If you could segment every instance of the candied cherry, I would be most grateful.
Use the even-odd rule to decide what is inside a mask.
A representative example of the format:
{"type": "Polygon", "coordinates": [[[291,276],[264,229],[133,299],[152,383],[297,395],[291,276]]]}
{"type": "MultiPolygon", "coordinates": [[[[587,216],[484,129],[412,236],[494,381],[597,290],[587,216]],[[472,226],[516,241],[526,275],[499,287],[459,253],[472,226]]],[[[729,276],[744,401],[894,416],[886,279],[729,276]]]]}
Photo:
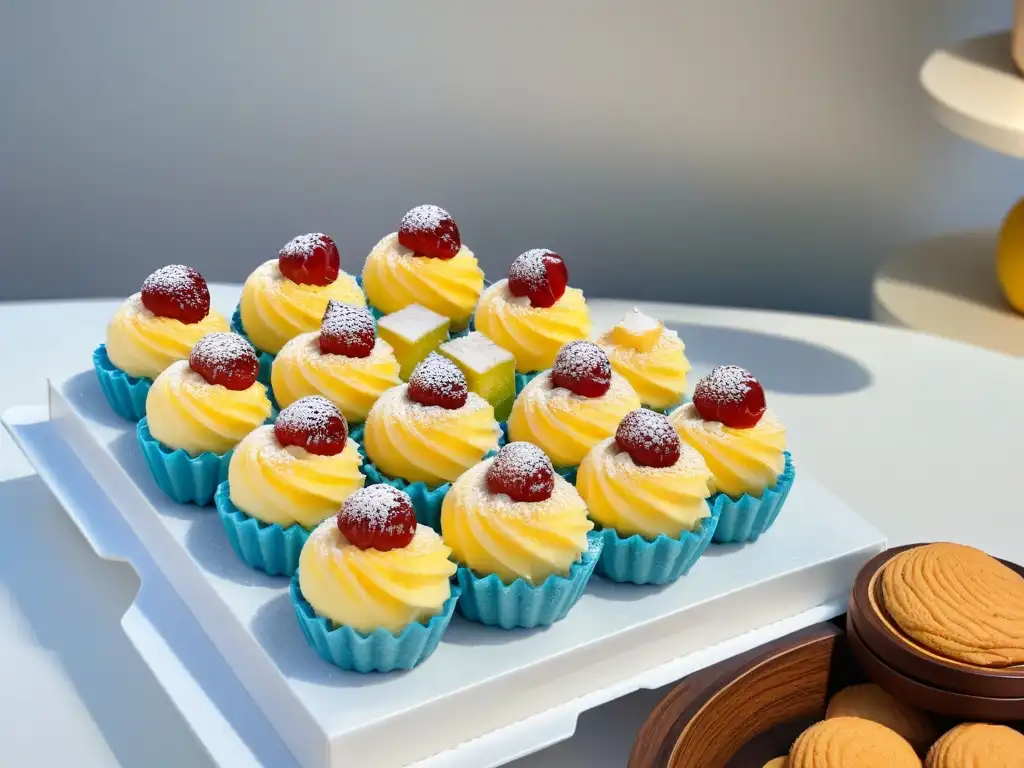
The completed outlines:
{"type": "Polygon", "coordinates": [[[511,294],[518,297],[528,297],[533,307],[547,308],[553,306],[564,294],[568,281],[567,268],[561,256],[547,249],[533,249],[522,254],[512,263],[508,275],[508,289],[511,294]]]}
{"type": "Polygon", "coordinates": [[[367,308],[330,300],[322,320],[318,346],[323,353],[337,354],[357,358],[367,358],[373,351],[376,342],[374,318],[367,308]]]}
{"type": "Polygon", "coordinates": [[[275,437],[283,447],[294,446],[302,448],[311,454],[329,456],[340,454],[345,448],[348,436],[348,426],[344,416],[333,402],[322,396],[308,396],[299,399],[281,411],[274,424],[275,437]]]}
{"type": "Polygon", "coordinates": [[[453,258],[461,248],[461,239],[458,227],[451,215],[446,210],[435,205],[420,205],[407,212],[402,218],[398,231],[398,242],[413,251],[416,256],[435,258],[445,260],[453,258]]]}
{"type": "Polygon", "coordinates": [[[729,427],[741,429],[751,428],[759,422],[766,410],[766,400],[764,391],[760,383],[749,371],[734,365],[718,366],[698,382],[693,392],[692,401],[699,415],[706,421],[717,421],[729,427]]]}
{"type": "Polygon", "coordinates": [[[406,547],[413,539],[418,525],[410,497],[403,491],[386,484],[376,484],[356,491],[345,500],[336,519],[338,529],[349,543],[362,550],[372,549],[386,551],[406,547]]]}
{"type": "Polygon", "coordinates": [[[660,468],[671,467],[678,461],[681,453],[681,444],[677,433],[665,415],[646,409],[637,409],[627,414],[620,422],[616,431],[615,440],[620,450],[627,452],[637,466],[660,468]]]}
{"type": "Polygon", "coordinates": [[[256,382],[259,369],[259,361],[254,349],[245,339],[235,333],[225,332],[215,332],[203,336],[192,348],[188,361],[190,368],[201,376],[209,384],[222,386],[230,390],[241,391],[247,389],[256,382]]]}
{"type": "Polygon", "coordinates": [[[338,277],[340,266],[340,256],[336,245],[330,236],[320,233],[311,233],[295,237],[280,250],[278,260],[279,269],[283,276],[294,283],[324,286],[332,284],[338,277]]]}
{"type": "Polygon", "coordinates": [[[491,494],[507,494],[514,502],[541,502],[551,497],[554,487],[554,472],[551,460],[540,448],[530,442],[511,442],[502,447],[486,472],[486,481],[491,494]]]}
{"type": "Polygon", "coordinates": [[[451,410],[460,408],[466,403],[468,396],[468,388],[464,373],[451,361],[433,351],[413,369],[408,382],[408,397],[415,402],[427,406],[438,406],[451,410]]]}
{"type": "Polygon", "coordinates": [[[197,270],[189,266],[181,265],[168,265],[157,270],[147,277],[141,287],[141,299],[144,306],[156,316],[175,319],[186,324],[193,324],[202,321],[210,311],[210,295],[207,282],[197,270]]]}
{"type": "Polygon", "coordinates": [[[551,374],[552,384],[557,387],[563,387],[583,397],[594,398],[604,395],[610,387],[612,372],[608,356],[600,347],[592,342],[579,340],[570,342],[561,348],[555,360],[551,374]]]}

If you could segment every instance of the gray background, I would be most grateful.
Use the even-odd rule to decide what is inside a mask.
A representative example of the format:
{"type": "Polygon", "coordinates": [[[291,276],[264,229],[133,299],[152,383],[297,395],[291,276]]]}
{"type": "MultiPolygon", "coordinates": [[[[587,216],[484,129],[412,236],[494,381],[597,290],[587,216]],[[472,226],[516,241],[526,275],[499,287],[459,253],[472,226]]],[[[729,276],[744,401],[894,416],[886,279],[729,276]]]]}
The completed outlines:
{"type": "Polygon", "coordinates": [[[294,234],[319,229],[335,235],[350,272],[411,205],[431,201],[449,207],[488,272],[501,275],[512,257],[529,247],[553,247],[568,258],[573,282],[592,294],[865,315],[873,269],[900,245],[927,234],[996,223],[1024,187],[1023,166],[947,135],[929,119],[916,79],[926,53],[941,42],[1009,26],[1011,0],[638,0],[327,2],[232,0],[4,0],[0,10],[0,299],[128,294],[153,268],[169,262],[192,263],[211,280],[240,280],[294,234]]]}

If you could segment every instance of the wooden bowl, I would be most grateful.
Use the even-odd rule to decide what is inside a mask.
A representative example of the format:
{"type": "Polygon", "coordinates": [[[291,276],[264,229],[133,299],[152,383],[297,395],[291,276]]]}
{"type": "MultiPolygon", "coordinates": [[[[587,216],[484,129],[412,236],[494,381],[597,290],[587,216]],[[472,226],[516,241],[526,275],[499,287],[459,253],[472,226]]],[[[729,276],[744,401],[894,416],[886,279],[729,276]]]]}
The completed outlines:
{"type": "Polygon", "coordinates": [[[959,720],[987,722],[1011,722],[1024,719],[1024,698],[989,697],[970,695],[932,686],[907,676],[894,668],[874,653],[863,640],[855,623],[852,619],[853,613],[847,613],[846,640],[854,660],[871,680],[896,698],[923,710],[959,720]]]}
{"type": "MultiPolygon", "coordinates": [[[[823,717],[830,692],[849,681],[843,671],[849,664],[841,646],[842,630],[833,624],[817,625],[686,678],[659,703],[639,732],[628,764],[629,768],[725,768],[733,757],[750,741],[783,725],[799,720],[813,721],[823,717]]],[[[767,747],[764,760],[786,753],[795,734],[767,747]]]]}
{"type": "MultiPolygon", "coordinates": [[[[857,631],[859,640],[881,661],[888,667],[907,677],[912,678],[932,688],[976,697],[1017,699],[1024,698],[1024,667],[988,668],[967,664],[940,656],[919,644],[903,633],[885,609],[881,589],[881,572],[886,563],[899,553],[922,544],[915,544],[888,549],[868,561],[859,572],[855,580],[849,606],[849,614],[857,631]]],[[[1012,562],[1000,561],[1023,576],[1024,568],[1012,562]]]]}

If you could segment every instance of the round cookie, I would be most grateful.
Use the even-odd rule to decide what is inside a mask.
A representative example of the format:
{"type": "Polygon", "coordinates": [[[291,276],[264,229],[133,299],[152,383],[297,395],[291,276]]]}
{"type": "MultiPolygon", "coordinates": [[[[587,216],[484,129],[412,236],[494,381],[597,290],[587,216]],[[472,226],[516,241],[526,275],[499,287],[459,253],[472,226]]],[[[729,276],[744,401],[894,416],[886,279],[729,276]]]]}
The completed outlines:
{"type": "Polygon", "coordinates": [[[836,717],[818,722],[807,729],[796,739],[789,753],[787,768],[889,768],[921,768],[921,762],[909,743],[893,731],[873,721],[852,717],[836,717]]]}
{"type": "Polygon", "coordinates": [[[838,717],[857,717],[876,722],[897,733],[910,743],[918,752],[923,754],[939,735],[929,716],[925,713],[895,698],[876,684],[870,683],[849,686],[836,693],[829,702],[826,713],[826,719],[838,717]]]}
{"type": "Polygon", "coordinates": [[[788,768],[788,759],[784,756],[774,758],[764,765],[763,768],[788,768]]]}
{"type": "Polygon", "coordinates": [[[883,569],[881,577],[882,597],[885,609],[903,632],[926,648],[949,659],[984,667],[1001,667],[1024,663],[1024,578],[984,552],[967,546],[949,543],[937,543],[906,550],[889,561],[883,569]]]}
{"type": "Polygon", "coordinates": [[[926,768],[1024,768],[1024,735],[1006,726],[974,723],[959,725],[944,734],[928,751],[925,764],[926,768]]]}

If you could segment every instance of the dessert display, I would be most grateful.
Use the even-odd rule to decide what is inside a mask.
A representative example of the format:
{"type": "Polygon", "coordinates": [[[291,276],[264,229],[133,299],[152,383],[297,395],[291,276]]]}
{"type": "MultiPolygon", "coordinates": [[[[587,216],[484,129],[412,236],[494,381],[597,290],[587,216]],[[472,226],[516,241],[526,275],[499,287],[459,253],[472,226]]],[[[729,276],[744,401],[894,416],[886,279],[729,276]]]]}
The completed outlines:
{"type": "Polygon", "coordinates": [[[238,444],[231,455],[227,480],[217,488],[215,502],[232,547],[244,563],[272,575],[292,575],[298,565],[299,552],[310,531],[322,521],[335,515],[346,499],[364,486],[365,478],[360,469],[362,457],[355,442],[349,438],[345,416],[331,401],[321,396],[308,396],[299,399],[282,410],[273,424],[257,427],[238,444]]]}
{"type": "Polygon", "coordinates": [[[400,376],[403,381],[407,381],[413,369],[432,352],[436,351],[441,344],[449,338],[450,319],[418,304],[410,304],[397,312],[381,317],[378,323],[378,331],[381,337],[390,344],[400,365],[400,376]]]}
{"type": "Polygon", "coordinates": [[[265,386],[256,380],[259,364],[254,350],[246,340],[234,333],[218,332],[203,336],[192,349],[187,360],[175,362],[156,377],[147,397],[145,417],[138,423],[137,436],[145,459],[160,489],[177,502],[204,505],[211,503],[217,486],[226,479],[232,450],[247,434],[270,418],[272,410],[265,386]]]}
{"type": "Polygon", "coordinates": [[[856,717],[835,717],[818,722],[804,731],[795,741],[788,755],[787,768],[903,768],[921,768],[921,761],[910,744],[895,732],[876,722],[856,717]]]}
{"type": "Polygon", "coordinates": [[[980,668],[1002,668],[1024,663],[1024,577],[980,550],[953,543],[937,543],[906,549],[887,562],[881,571],[881,594],[885,610],[903,634],[937,657],[980,668]]]}
{"type": "Polygon", "coordinates": [[[603,539],[603,549],[597,568],[599,574],[614,581],[638,584],[664,584],[674,581],[687,572],[710,544],[717,520],[708,501],[711,491],[711,472],[701,455],[690,446],[683,444],[665,415],[646,409],[629,412],[620,422],[614,437],[604,439],[590,450],[579,467],[576,485],[603,539]]]}
{"type": "Polygon", "coordinates": [[[326,519],[313,530],[302,549],[290,592],[298,621],[309,644],[327,661],[347,670],[363,672],[409,669],[426,660],[436,648],[452,616],[459,591],[449,583],[456,567],[449,559],[450,550],[435,531],[417,523],[410,498],[403,491],[387,485],[373,485],[349,495],[337,515],[326,519]]]}
{"type": "Polygon", "coordinates": [[[586,504],[573,486],[555,473],[550,458],[534,444],[513,441],[503,446],[495,457],[480,462],[456,479],[444,500],[441,515],[441,531],[458,565],[457,580],[462,592],[458,609],[465,618],[505,628],[545,626],[563,618],[581,597],[601,553],[601,538],[587,535],[594,526],[587,516],[586,504]]]}
{"type": "Polygon", "coordinates": [[[547,249],[534,249],[521,254],[511,265],[508,278],[494,283],[481,294],[475,317],[475,328],[513,354],[516,360],[517,391],[521,391],[535,374],[552,366],[560,350],[570,341],[589,339],[591,328],[589,313],[582,291],[567,287],[568,271],[561,256],[547,249]]]}
{"type": "Polygon", "coordinates": [[[879,723],[898,734],[914,747],[919,754],[923,754],[939,735],[931,717],[926,713],[898,699],[874,683],[863,683],[849,686],[836,693],[829,701],[825,719],[836,717],[857,717],[879,723]]]}
{"type": "Polygon", "coordinates": [[[207,333],[229,330],[225,318],[210,306],[210,295],[207,283],[201,274],[193,268],[182,265],[169,265],[157,270],[147,277],[139,291],[127,299],[108,324],[105,341],[93,352],[93,363],[101,388],[111,408],[121,417],[136,422],[144,416],[146,399],[153,380],[173,363],[187,358],[194,344],[207,333]]]}
{"type": "Polygon", "coordinates": [[[612,370],[607,355],[597,344],[586,341],[571,341],[558,352],[551,370],[540,374],[527,384],[515,401],[508,422],[509,440],[533,442],[544,451],[563,475],[574,482],[577,467],[592,447],[601,441],[614,435],[621,421],[629,412],[640,408],[639,398],[627,380],[612,370]]]}
{"type": "Polygon", "coordinates": [[[928,751],[924,768],[1024,768],[1024,735],[1007,726],[978,723],[966,723],[955,727],[944,734],[928,751]]]}
{"type": "Polygon", "coordinates": [[[387,390],[400,384],[399,363],[390,344],[376,335],[374,319],[367,308],[330,300],[327,306],[319,330],[300,334],[286,343],[272,363],[271,381],[274,397],[279,407],[285,408],[301,398],[313,395],[325,397],[337,407],[350,425],[362,424],[376,400],[387,390]]]}
{"type": "Polygon", "coordinates": [[[355,278],[340,270],[340,256],[334,241],[323,233],[310,233],[293,238],[281,250],[277,258],[263,262],[247,279],[243,287],[240,302],[232,318],[232,329],[249,340],[260,354],[260,380],[269,384],[273,358],[289,340],[300,334],[318,330],[329,300],[364,307],[366,299],[355,278]]]}
{"type": "Polygon", "coordinates": [[[685,346],[676,332],[665,328],[661,322],[642,313],[635,308],[596,341],[608,355],[612,368],[628,380],[637,393],[643,406],[658,411],[667,411],[681,403],[686,390],[687,376],[691,366],[685,355],[685,346]]]}
{"type": "Polygon", "coordinates": [[[449,213],[436,205],[421,205],[407,212],[402,219],[397,232],[387,235],[376,244],[367,258],[362,273],[362,283],[370,304],[385,316],[394,313],[416,303],[450,319],[452,331],[461,331],[467,327],[484,285],[484,274],[471,250],[462,245],[459,229],[449,213]]]}
{"type": "Polygon", "coordinates": [[[792,485],[795,471],[786,443],[785,427],[767,407],[764,391],[760,383],[749,371],[733,365],[717,366],[694,387],[692,401],[673,411],[669,418],[682,440],[700,452],[711,471],[715,493],[713,503],[720,513],[713,540],[718,543],[753,542],[772,525],[784,504],[792,485]]]}
{"type": "Polygon", "coordinates": [[[447,358],[432,353],[413,370],[407,384],[392,388],[383,394],[372,407],[365,423],[363,445],[368,460],[363,469],[371,483],[387,483],[406,490],[412,499],[419,521],[438,530],[441,504],[452,482],[492,451],[497,450],[502,434],[490,403],[475,393],[468,391],[466,380],[460,369],[447,358]]]}
{"type": "Polygon", "coordinates": [[[516,395],[515,382],[515,357],[477,330],[439,345],[438,352],[456,364],[466,378],[468,388],[488,401],[494,407],[496,419],[500,422],[507,421],[516,395]]]}

